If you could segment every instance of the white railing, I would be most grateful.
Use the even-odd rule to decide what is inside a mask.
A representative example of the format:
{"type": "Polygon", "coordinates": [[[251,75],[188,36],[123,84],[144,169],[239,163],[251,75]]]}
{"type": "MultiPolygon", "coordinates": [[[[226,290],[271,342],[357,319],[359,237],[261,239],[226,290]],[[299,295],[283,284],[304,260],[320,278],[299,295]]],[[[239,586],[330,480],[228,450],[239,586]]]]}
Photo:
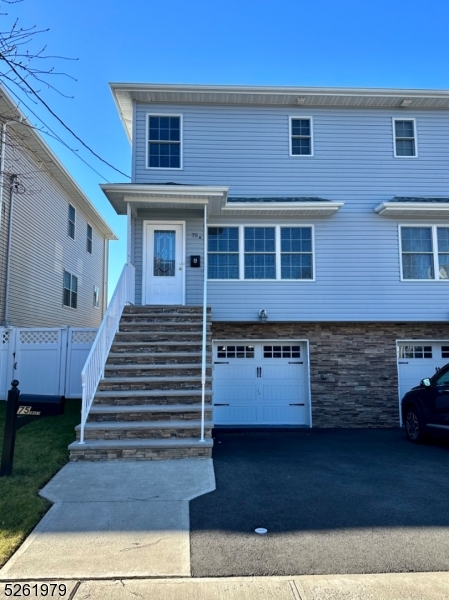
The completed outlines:
{"type": "Polygon", "coordinates": [[[135,277],[135,267],[128,262],[124,267],[111,300],[106,311],[94,342],[81,374],[82,388],[82,406],[81,419],[80,444],[84,444],[84,430],[87,418],[99,383],[104,376],[104,369],[112,343],[119,326],[121,316],[125,305],[129,303],[134,303],[135,277]]]}
{"type": "Polygon", "coordinates": [[[206,348],[207,340],[206,336],[207,334],[206,330],[207,316],[207,281],[208,273],[207,275],[208,266],[207,243],[207,207],[205,204],[204,209],[204,258],[203,262],[204,264],[203,287],[203,312],[202,335],[202,372],[201,376],[202,390],[201,413],[201,431],[200,442],[205,442],[205,396],[206,374],[206,348]]]}

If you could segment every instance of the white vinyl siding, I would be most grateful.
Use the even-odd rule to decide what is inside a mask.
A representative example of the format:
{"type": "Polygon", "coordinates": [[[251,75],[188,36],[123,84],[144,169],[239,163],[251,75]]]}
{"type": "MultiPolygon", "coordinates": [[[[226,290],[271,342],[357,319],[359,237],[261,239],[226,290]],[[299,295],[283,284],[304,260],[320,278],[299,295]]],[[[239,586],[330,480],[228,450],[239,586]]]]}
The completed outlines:
{"type": "Polygon", "coordinates": [[[46,170],[45,163],[36,164],[34,156],[17,147],[7,144],[6,169],[17,174],[23,187],[20,194],[16,194],[14,198],[9,306],[9,324],[13,326],[34,327],[72,326],[77,327],[96,327],[100,326],[105,301],[101,297],[101,310],[93,310],[92,287],[103,281],[105,243],[103,235],[92,223],[93,256],[86,255],[86,239],[84,235],[75,235],[75,241],[68,236],[68,204],[75,206],[77,233],[86,231],[88,219],[84,212],[46,170]],[[78,276],[78,287],[77,310],[68,310],[62,304],[62,290],[64,269],[78,276]]]}
{"type": "MultiPolygon", "coordinates": [[[[373,212],[376,206],[397,196],[448,197],[449,181],[449,110],[413,110],[419,142],[419,156],[414,160],[396,160],[394,156],[394,139],[393,118],[404,119],[405,109],[371,109],[315,107],[309,113],[313,118],[314,160],[292,160],[288,153],[290,108],[281,106],[234,106],[149,104],[137,103],[134,155],[136,183],[167,183],[167,173],[145,169],[146,113],[183,113],[183,171],[171,175],[170,181],[180,184],[229,185],[231,197],[269,197],[316,196],[345,203],[342,209],[330,218],[266,216],[232,219],[215,217],[210,226],[264,225],[313,226],[314,242],[314,285],[306,285],[304,281],[252,281],[208,280],[208,301],[214,320],[233,321],[243,320],[257,321],[260,308],[266,308],[270,321],[356,321],[361,322],[448,321],[447,289],[444,284],[432,286],[432,309],[429,311],[429,285],[424,281],[408,281],[406,303],[402,278],[398,225],[416,225],[416,218],[398,219],[382,217],[373,212]]],[[[187,276],[187,303],[201,303],[202,269],[195,269],[197,279],[191,284],[187,276]]],[[[419,225],[435,226],[435,218],[419,218],[419,225]]],[[[165,211],[169,218],[179,219],[179,211],[165,211]]]]}

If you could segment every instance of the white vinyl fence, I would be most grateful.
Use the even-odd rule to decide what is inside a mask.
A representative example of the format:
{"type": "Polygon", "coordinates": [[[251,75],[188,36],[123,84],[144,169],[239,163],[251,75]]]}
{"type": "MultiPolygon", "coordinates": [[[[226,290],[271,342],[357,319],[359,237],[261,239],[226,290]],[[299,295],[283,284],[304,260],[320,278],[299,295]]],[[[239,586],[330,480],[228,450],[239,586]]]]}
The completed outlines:
{"type": "Polygon", "coordinates": [[[11,381],[16,378],[19,382],[19,388],[22,393],[64,395],[68,398],[81,398],[82,394],[81,379],[81,372],[91,348],[97,332],[95,328],[74,328],[70,327],[56,328],[0,328],[0,400],[6,399],[7,393],[11,386],[11,381]]]}

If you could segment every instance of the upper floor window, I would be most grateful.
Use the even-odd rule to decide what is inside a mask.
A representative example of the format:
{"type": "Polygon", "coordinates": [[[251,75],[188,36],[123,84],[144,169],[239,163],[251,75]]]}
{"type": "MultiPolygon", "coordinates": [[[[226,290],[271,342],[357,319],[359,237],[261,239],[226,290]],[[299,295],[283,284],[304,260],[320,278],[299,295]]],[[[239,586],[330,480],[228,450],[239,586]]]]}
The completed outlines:
{"type": "Polygon", "coordinates": [[[73,239],[75,239],[75,208],[70,204],[69,203],[68,212],[68,235],[73,239]]]}
{"type": "Polygon", "coordinates": [[[86,245],[86,249],[88,253],[92,254],[92,249],[93,233],[91,225],[87,224],[87,232],[86,245]]]}
{"type": "Polygon", "coordinates": [[[402,279],[406,280],[449,280],[449,227],[429,226],[403,226],[401,228],[402,279]]]}
{"type": "Polygon", "coordinates": [[[417,157],[417,149],[415,125],[415,119],[409,119],[405,120],[401,119],[393,119],[394,129],[394,157],[417,157]]]}
{"type": "Polygon", "coordinates": [[[313,226],[287,226],[277,225],[267,227],[259,226],[208,227],[208,279],[273,280],[314,280],[313,251],[313,226]]]}
{"type": "Polygon", "coordinates": [[[64,270],[63,289],[63,305],[69,307],[76,309],[77,307],[78,280],[76,276],[64,270]]]}
{"type": "Polygon", "coordinates": [[[148,115],[148,147],[147,166],[151,168],[181,169],[182,141],[182,134],[181,127],[182,121],[181,116],[161,115],[148,115]]]}
{"type": "Polygon", "coordinates": [[[309,117],[290,117],[290,156],[313,156],[313,151],[312,124],[312,119],[309,117]]]}

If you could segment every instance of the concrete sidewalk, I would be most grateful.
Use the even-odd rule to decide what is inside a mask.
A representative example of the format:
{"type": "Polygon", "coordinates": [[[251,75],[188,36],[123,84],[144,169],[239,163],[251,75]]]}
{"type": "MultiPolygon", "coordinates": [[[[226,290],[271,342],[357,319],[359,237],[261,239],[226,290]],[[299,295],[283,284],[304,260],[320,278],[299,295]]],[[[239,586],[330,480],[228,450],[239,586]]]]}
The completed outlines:
{"type": "MultiPolygon", "coordinates": [[[[67,591],[64,597],[70,600],[128,600],[139,598],[143,600],[308,600],[449,600],[449,573],[411,573],[409,574],[396,574],[317,576],[287,577],[220,578],[192,579],[188,578],[158,579],[129,579],[65,581],[67,591]]],[[[0,599],[6,598],[4,584],[0,583],[0,599]]]]}
{"type": "Polygon", "coordinates": [[[216,489],[212,459],[187,459],[180,461],[78,463],[69,463],[41,490],[41,495],[54,504],[24,543],[0,571],[0,581],[47,578],[56,580],[85,578],[190,576],[189,499],[216,489]]]}

